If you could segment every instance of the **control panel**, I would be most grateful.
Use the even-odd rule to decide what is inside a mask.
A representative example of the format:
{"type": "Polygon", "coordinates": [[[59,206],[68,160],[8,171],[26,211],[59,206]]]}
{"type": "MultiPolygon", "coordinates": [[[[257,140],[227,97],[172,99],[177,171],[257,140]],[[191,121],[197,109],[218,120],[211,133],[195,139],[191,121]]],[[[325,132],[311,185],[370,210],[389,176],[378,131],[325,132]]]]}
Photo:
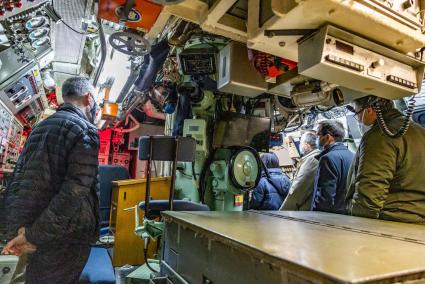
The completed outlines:
{"type": "Polygon", "coordinates": [[[36,67],[34,67],[25,73],[15,81],[4,88],[0,93],[0,98],[7,107],[15,114],[16,114],[30,105],[38,98],[41,96],[45,97],[44,90],[42,86],[42,79],[40,75],[39,69],[36,67]]]}
{"type": "Polygon", "coordinates": [[[420,61],[406,55],[401,54],[332,26],[326,26],[299,44],[299,74],[346,87],[359,92],[394,99],[405,97],[418,93],[421,85],[425,64],[420,61]]]}
{"type": "Polygon", "coordinates": [[[5,159],[3,163],[3,166],[4,170],[8,171],[12,171],[14,168],[17,162],[20,152],[21,141],[23,128],[20,124],[16,119],[13,119],[11,125],[9,129],[8,142],[8,146],[6,152],[5,159]]]}
{"type": "Polygon", "coordinates": [[[425,39],[424,30],[424,2],[420,0],[320,0],[285,1],[279,0],[261,1],[249,1],[248,11],[254,12],[248,18],[247,43],[250,48],[271,54],[298,62],[302,61],[299,57],[298,44],[307,35],[318,29],[323,25],[330,24],[381,44],[393,50],[406,54],[415,52],[424,46],[425,39]]]}
{"type": "MultiPolygon", "coordinates": [[[[16,13],[7,13],[7,19],[1,22],[5,29],[5,33],[12,48],[22,61],[27,62],[31,61],[33,57],[51,46],[50,39],[50,19],[47,15],[44,6],[49,2],[44,0],[45,1],[36,1],[38,3],[31,3],[34,5],[26,5],[25,9],[16,9],[16,13]]],[[[16,0],[11,1],[7,1],[6,7],[10,7],[11,10],[18,5],[22,7],[22,1],[16,0]]],[[[3,8],[0,3],[0,16],[3,8]]],[[[29,2],[35,2],[33,1],[26,1],[29,2]]]]}
{"type": "Polygon", "coordinates": [[[23,105],[34,97],[38,92],[38,91],[33,74],[27,74],[5,90],[6,95],[10,101],[16,109],[20,109],[23,105]]]}
{"type": "Polygon", "coordinates": [[[206,127],[206,121],[202,119],[188,119],[184,121],[183,136],[186,137],[192,137],[196,142],[196,151],[199,152],[207,152],[206,127]]]}
{"type": "Polygon", "coordinates": [[[9,130],[11,122],[13,116],[1,103],[0,106],[0,168],[3,168],[3,162],[5,161],[5,157],[7,153],[8,142],[8,138],[9,130]]]}
{"type": "Polygon", "coordinates": [[[21,141],[23,128],[13,115],[11,114],[3,104],[0,104],[0,164],[0,171],[12,171],[18,159],[20,153],[21,145],[21,141]]]}
{"type": "Polygon", "coordinates": [[[45,106],[42,101],[41,97],[40,97],[27,106],[19,112],[17,116],[21,123],[25,125],[33,125],[38,121],[42,121],[39,119],[41,115],[45,108],[45,106]]]}
{"type": "Polygon", "coordinates": [[[108,129],[106,130],[99,131],[100,143],[99,154],[98,158],[99,162],[99,164],[107,165],[109,162],[109,157],[111,142],[112,129],[108,129]]]}
{"type": "Polygon", "coordinates": [[[125,167],[128,171],[129,168],[130,160],[130,153],[124,153],[114,152],[112,156],[112,165],[117,165],[125,167]]]}

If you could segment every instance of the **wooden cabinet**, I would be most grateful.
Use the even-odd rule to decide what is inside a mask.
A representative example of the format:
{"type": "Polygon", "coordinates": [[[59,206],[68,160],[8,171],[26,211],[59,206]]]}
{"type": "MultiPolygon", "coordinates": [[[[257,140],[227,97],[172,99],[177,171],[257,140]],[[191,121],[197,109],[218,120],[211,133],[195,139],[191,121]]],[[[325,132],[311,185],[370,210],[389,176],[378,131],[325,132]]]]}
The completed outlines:
{"type": "MultiPolygon", "coordinates": [[[[143,253],[144,243],[141,238],[134,234],[135,224],[135,212],[132,210],[124,210],[136,205],[145,200],[146,179],[131,179],[129,180],[117,181],[113,182],[110,222],[110,227],[115,237],[115,241],[114,246],[112,262],[114,266],[121,266],[127,264],[136,265],[140,265],[144,263],[144,258],[143,253]]],[[[170,177],[158,177],[151,179],[151,195],[152,199],[157,200],[164,199],[168,200],[169,196],[170,181],[170,177]]],[[[157,245],[156,242],[151,242],[149,246],[148,255],[151,256],[155,250],[157,245]]],[[[143,221],[144,212],[139,210],[140,223],[143,221]]]]}

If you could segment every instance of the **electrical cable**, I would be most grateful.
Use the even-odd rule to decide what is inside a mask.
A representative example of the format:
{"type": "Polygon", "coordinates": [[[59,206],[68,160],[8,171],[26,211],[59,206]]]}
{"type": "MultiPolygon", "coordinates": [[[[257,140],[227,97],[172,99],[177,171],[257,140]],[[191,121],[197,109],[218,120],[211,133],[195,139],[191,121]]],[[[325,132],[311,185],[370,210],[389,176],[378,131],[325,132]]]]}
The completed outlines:
{"type": "Polygon", "coordinates": [[[195,163],[193,162],[191,163],[192,167],[192,174],[195,181],[196,183],[197,179],[195,169],[195,163]]]}
{"type": "MultiPolygon", "coordinates": [[[[67,23],[63,20],[63,19],[56,11],[54,7],[54,0],[51,3],[51,11],[48,6],[48,5],[45,6],[45,10],[48,15],[50,15],[51,18],[61,22],[69,29],[76,33],[81,35],[96,34],[97,32],[87,32],[79,31],[72,27],[67,23]]],[[[100,27],[100,26],[99,26],[98,31],[99,31],[100,27]]],[[[101,24],[99,20],[99,25],[101,24]]]]}
{"type": "Polygon", "coordinates": [[[412,116],[414,111],[416,100],[414,95],[409,99],[407,109],[405,112],[404,119],[401,127],[395,133],[390,130],[383,117],[383,111],[380,104],[379,99],[373,103],[371,103],[371,106],[375,111],[377,115],[377,119],[378,125],[383,133],[389,137],[392,138],[397,138],[405,135],[410,125],[412,116]]]}
{"type": "Polygon", "coordinates": [[[150,266],[147,256],[148,248],[149,242],[150,244],[150,240],[149,238],[146,240],[147,244],[146,243],[145,248],[143,250],[144,257],[146,265],[148,268],[150,270],[155,273],[159,273],[160,272],[156,270],[150,266]]]}
{"type": "Polygon", "coordinates": [[[185,173],[183,169],[176,169],[178,170],[180,174],[189,179],[190,179],[194,176],[185,173]]]}

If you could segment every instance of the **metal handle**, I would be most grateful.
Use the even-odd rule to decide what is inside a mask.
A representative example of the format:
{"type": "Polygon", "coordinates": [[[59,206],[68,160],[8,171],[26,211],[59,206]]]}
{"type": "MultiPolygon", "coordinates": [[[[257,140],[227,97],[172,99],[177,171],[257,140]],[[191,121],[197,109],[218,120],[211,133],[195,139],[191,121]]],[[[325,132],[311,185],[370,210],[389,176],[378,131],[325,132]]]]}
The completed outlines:
{"type": "Polygon", "coordinates": [[[28,91],[28,89],[25,85],[23,88],[10,98],[10,99],[12,102],[19,98],[22,94],[28,91]]]}

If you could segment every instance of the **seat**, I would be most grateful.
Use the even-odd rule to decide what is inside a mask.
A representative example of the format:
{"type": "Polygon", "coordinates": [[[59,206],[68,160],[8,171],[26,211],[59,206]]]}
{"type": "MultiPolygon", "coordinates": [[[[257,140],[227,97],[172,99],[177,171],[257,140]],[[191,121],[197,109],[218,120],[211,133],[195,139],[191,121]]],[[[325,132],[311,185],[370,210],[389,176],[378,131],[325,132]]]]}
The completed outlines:
{"type": "Polygon", "coordinates": [[[99,247],[92,247],[90,253],[88,260],[81,274],[80,279],[80,283],[100,284],[115,284],[116,282],[114,270],[110,257],[108,253],[107,249],[99,247]]]}
{"type": "MultiPolygon", "coordinates": [[[[111,165],[99,165],[99,181],[100,185],[99,192],[100,193],[99,200],[99,204],[101,224],[101,228],[105,228],[109,226],[110,208],[111,204],[112,184],[113,181],[124,180],[129,178],[129,174],[126,168],[121,166],[111,165]]],[[[105,229],[101,230],[101,232],[106,230],[105,229]]]]}
{"type": "MultiPolygon", "coordinates": [[[[101,228],[100,229],[100,235],[103,236],[109,234],[109,222],[111,202],[112,186],[113,181],[129,179],[129,175],[127,169],[121,166],[111,165],[99,165],[99,199],[100,221],[101,228]]],[[[110,256],[107,246],[92,246],[89,257],[80,278],[80,283],[103,284],[115,283],[115,275],[110,256]]]]}
{"type": "MultiPolygon", "coordinates": [[[[176,211],[210,211],[209,207],[207,205],[183,200],[173,200],[173,210],[176,211]]],[[[149,201],[149,216],[152,218],[160,217],[161,212],[164,211],[168,210],[169,202],[168,200],[153,200],[149,201]]],[[[139,208],[143,210],[145,209],[145,201],[139,203],[139,208]]]]}

